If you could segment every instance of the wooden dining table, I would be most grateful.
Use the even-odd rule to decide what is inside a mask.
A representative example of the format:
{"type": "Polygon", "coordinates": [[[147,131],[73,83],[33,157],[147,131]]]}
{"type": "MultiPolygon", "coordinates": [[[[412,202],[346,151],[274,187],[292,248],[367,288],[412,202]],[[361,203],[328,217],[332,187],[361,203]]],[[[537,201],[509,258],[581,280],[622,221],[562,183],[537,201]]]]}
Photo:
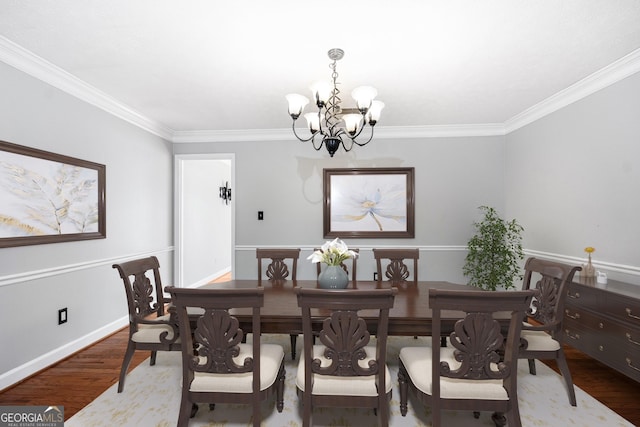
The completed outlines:
{"type": "MultiPolygon", "coordinates": [[[[428,305],[429,289],[483,290],[469,286],[443,281],[420,281],[416,284],[406,283],[392,285],[387,281],[359,281],[350,282],[347,289],[375,289],[397,287],[394,305],[389,314],[388,334],[399,336],[432,336],[432,312],[428,305]]],[[[302,329],[301,311],[297,303],[296,287],[317,287],[317,280],[308,280],[286,281],[274,284],[266,280],[234,280],[203,285],[200,289],[241,288],[254,288],[260,286],[264,287],[264,305],[261,310],[261,333],[281,333],[286,334],[299,333],[302,329]]],[[[442,335],[448,335],[453,331],[454,323],[462,317],[462,313],[454,311],[443,311],[441,322],[442,335]]],[[[375,334],[377,325],[377,311],[362,310],[359,315],[366,320],[370,333],[375,334]]],[[[234,309],[233,314],[245,328],[250,326],[250,317],[251,313],[249,309],[234,309]]],[[[316,310],[311,313],[320,330],[320,322],[328,315],[320,310],[316,310]]],[[[509,315],[505,313],[505,321],[509,315]]]]}

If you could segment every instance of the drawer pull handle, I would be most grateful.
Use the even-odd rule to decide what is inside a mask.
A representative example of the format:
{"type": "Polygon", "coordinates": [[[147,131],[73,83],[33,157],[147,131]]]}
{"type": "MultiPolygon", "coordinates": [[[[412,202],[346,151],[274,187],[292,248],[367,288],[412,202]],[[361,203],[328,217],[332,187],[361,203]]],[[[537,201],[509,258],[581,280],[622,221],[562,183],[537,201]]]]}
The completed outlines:
{"type": "Polygon", "coordinates": [[[631,335],[630,333],[626,333],[627,340],[631,343],[640,346],[640,342],[633,340],[631,335]]]}
{"type": "Polygon", "coordinates": [[[580,315],[579,313],[575,313],[575,315],[571,315],[569,310],[566,310],[565,312],[566,316],[572,319],[576,320],[580,319],[580,315]]]}
{"type": "Polygon", "coordinates": [[[570,298],[576,299],[580,298],[580,294],[579,292],[575,292],[575,294],[573,294],[568,291],[567,292],[567,296],[570,298]]]}
{"type": "Polygon", "coordinates": [[[579,340],[580,339],[580,335],[576,333],[577,334],[571,334],[569,330],[565,330],[565,334],[570,338],[575,340],[579,340]]]}
{"type": "Polygon", "coordinates": [[[630,358],[626,358],[627,366],[635,370],[640,372],[640,368],[634,366],[630,358]]]}
{"type": "Polygon", "coordinates": [[[627,308],[625,309],[628,316],[628,317],[640,320],[640,317],[632,314],[632,310],[629,308],[627,308]]]}

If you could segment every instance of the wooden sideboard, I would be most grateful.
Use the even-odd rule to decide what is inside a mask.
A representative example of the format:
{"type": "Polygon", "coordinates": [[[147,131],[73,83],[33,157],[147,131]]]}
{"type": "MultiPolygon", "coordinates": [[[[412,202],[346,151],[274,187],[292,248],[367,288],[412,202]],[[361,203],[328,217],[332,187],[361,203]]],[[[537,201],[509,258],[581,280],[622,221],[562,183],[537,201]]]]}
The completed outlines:
{"type": "Polygon", "coordinates": [[[609,280],[607,284],[597,284],[593,278],[578,278],[568,286],[565,302],[564,322],[563,326],[565,343],[579,350],[631,378],[640,382],[640,286],[609,280]]]}

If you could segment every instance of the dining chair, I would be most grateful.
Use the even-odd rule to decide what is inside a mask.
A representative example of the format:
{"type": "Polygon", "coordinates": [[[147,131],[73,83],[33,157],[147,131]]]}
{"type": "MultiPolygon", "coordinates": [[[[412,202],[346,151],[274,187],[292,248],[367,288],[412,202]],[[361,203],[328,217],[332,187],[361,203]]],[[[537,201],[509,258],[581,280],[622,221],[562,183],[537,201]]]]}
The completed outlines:
{"type": "Polygon", "coordinates": [[[261,343],[260,310],[264,303],[264,288],[236,289],[213,288],[205,289],[167,287],[166,291],[170,294],[177,313],[182,338],[182,388],[178,427],[188,426],[189,418],[195,415],[198,403],[209,403],[209,408],[214,409],[216,403],[245,404],[252,405],[254,427],[261,426],[261,402],[275,395],[277,412],[282,412],[284,404],[284,384],[285,378],[284,351],[281,345],[261,343]],[[242,343],[245,332],[240,328],[238,319],[231,314],[233,309],[251,309],[252,329],[252,343],[242,343]],[[201,314],[195,322],[189,317],[199,310],[201,314]]]}
{"type": "MultiPolygon", "coordinates": [[[[265,267],[265,276],[269,283],[276,285],[280,285],[286,282],[287,279],[291,280],[294,286],[297,279],[297,264],[300,253],[300,248],[256,248],[256,256],[258,264],[258,278],[259,286],[262,286],[263,274],[263,267],[265,267]]],[[[296,359],[296,355],[297,337],[300,333],[295,331],[290,334],[291,352],[292,361],[296,359]]]]}
{"type": "MultiPolygon", "coordinates": [[[[350,271],[351,275],[351,280],[354,284],[357,280],[357,257],[352,257],[342,262],[340,265],[345,272],[346,272],[348,276],[350,271]],[[349,270],[349,261],[351,263],[351,267],[349,270]]],[[[317,272],[317,276],[319,276],[322,270],[322,267],[327,265],[321,262],[316,263],[317,272]]],[[[359,248],[349,248],[358,254],[359,252],[359,248]]],[[[314,251],[320,250],[319,248],[315,248],[314,251]]]]}
{"type": "Polygon", "coordinates": [[[477,290],[447,290],[429,289],[429,304],[433,314],[432,326],[433,336],[439,336],[441,332],[441,315],[444,310],[462,311],[461,319],[456,321],[453,332],[449,336],[450,346],[441,347],[439,340],[433,340],[431,346],[405,347],[400,350],[398,375],[401,416],[407,416],[409,391],[413,393],[419,401],[431,407],[433,427],[441,426],[441,410],[462,410],[473,411],[476,418],[480,416],[480,411],[494,411],[492,418],[496,426],[504,426],[505,416],[508,426],[521,426],[518,404],[517,385],[517,368],[519,339],[522,326],[522,318],[534,295],[535,290],[485,292],[477,290]],[[508,321],[508,331],[505,338],[500,322],[493,317],[494,312],[512,312],[508,321]],[[504,349],[504,357],[499,355],[504,349]]]}
{"type": "Polygon", "coordinates": [[[563,349],[564,337],[562,326],[564,315],[564,302],[569,284],[571,283],[576,272],[581,270],[581,267],[531,257],[527,259],[524,269],[523,289],[530,289],[534,280],[536,280],[534,287],[540,291],[539,297],[534,298],[532,306],[526,313],[527,322],[523,325],[519,358],[528,359],[529,370],[532,375],[536,375],[535,359],[555,359],[565,382],[570,403],[573,407],[577,405],[573,382],[563,349]]]}
{"type": "Polygon", "coordinates": [[[377,281],[382,281],[384,276],[393,283],[411,283],[417,286],[418,276],[418,268],[419,250],[416,248],[400,249],[392,248],[388,249],[384,248],[374,248],[373,251],[377,269],[377,281]],[[413,261],[411,270],[406,262],[411,260],[413,261]],[[383,271],[383,260],[388,261],[383,271]],[[412,279],[408,280],[410,276],[412,279]]]}
{"type": "Polygon", "coordinates": [[[150,364],[155,365],[157,351],[171,351],[180,350],[180,343],[178,327],[175,317],[173,318],[164,310],[171,299],[164,297],[159,267],[159,263],[155,256],[153,256],[112,265],[118,272],[124,284],[129,314],[129,338],[121,368],[118,386],[118,393],[123,392],[127,371],[135,350],[144,350],[151,351],[150,364]]]}
{"type": "Polygon", "coordinates": [[[394,303],[396,288],[364,290],[352,289],[335,289],[297,288],[298,305],[301,309],[303,325],[303,355],[299,361],[296,378],[297,395],[302,395],[303,415],[303,426],[310,427],[314,407],[373,408],[381,425],[388,426],[389,416],[389,401],[391,397],[392,383],[386,361],[389,312],[394,303]],[[325,316],[316,339],[321,343],[314,345],[314,332],[311,311],[319,309],[325,316]],[[367,321],[358,315],[360,310],[373,310],[377,314],[367,321]],[[370,330],[378,336],[375,345],[370,345],[370,330]]]}

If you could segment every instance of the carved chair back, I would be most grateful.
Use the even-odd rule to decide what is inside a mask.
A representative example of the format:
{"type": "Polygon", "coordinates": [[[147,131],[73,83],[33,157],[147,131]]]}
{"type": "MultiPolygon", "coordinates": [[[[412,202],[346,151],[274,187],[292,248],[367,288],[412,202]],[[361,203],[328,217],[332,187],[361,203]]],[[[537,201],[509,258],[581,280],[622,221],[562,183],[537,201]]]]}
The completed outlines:
{"type": "Polygon", "coordinates": [[[527,311],[526,315],[537,323],[544,326],[553,338],[561,342],[562,337],[561,326],[564,313],[564,303],[567,287],[571,283],[576,272],[581,270],[581,266],[574,266],[552,261],[538,259],[531,256],[525,263],[525,273],[523,281],[523,289],[537,289],[541,292],[538,297],[534,298],[531,308],[527,311]],[[533,287],[532,282],[537,279],[533,287]]]}
{"type": "Polygon", "coordinates": [[[418,277],[418,267],[419,251],[417,248],[413,249],[378,249],[374,248],[373,251],[377,269],[377,280],[382,282],[383,276],[393,283],[411,282],[417,285],[418,277]],[[411,271],[406,261],[413,260],[413,275],[411,271]],[[383,260],[389,260],[383,272],[383,260]],[[408,280],[411,275],[413,280],[408,280]]]}
{"type": "Polygon", "coordinates": [[[273,283],[281,283],[288,279],[294,281],[297,279],[297,263],[300,252],[300,248],[292,249],[278,249],[256,248],[256,255],[258,262],[258,279],[260,283],[263,278],[263,264],[267,262],[265,273],[266,278],[273,283]]]}
{"type": "Polygon", "coordinates": [[[282,392],[284,385],[284,361],[280,364],[277,380],[267,389],[261,391],[261,363],[256,361],[261,361],[260,310],[264,302],[264,289],[259,287],[248,289],[204,289],[167,287],[166,291],[171,294],[178,318],[181,333],[184,338],[182,344],[182,360],[183,376],[181,414],[179,420],[189,419],[184,414],[189,412],[192,404],[196,402],[222,403],[249,403],[253,405],[254,425],[260,425],[260,402],[269,396],[278,393],[278,411],[282,410],[282,392]],[[202,390],[199,385],[198,391],[190,390],[197,373],[212,374],[230,374],[252,373],[251,393],[241,392],[202,390]],[[251,314],[252,343],[251,350],[243,360],[233,361],[241,352],[246,332],[241,329],[238,319],[232,314],[234,309],[249,309],[251,314]],[[194,308],[203,313],[195,320],[190,318],[190,313],[196,312],[194,308]]]}
{"type": "MultiPolygon", "coordinates": [[[[357,257],[355,258],[350,258],[344,261],[340,264],[341,268],[349,275],[349,271],[351,270],[351,281],[355,283],[357,279],[357,257]],[[349,264],[351,265],[351,269],[349,269],[349,264]]],[[[317,275],[319,276],[322,270],[322,263],[316,263],[317,275]]],[[[359,248],[349,248],[358,254],[359,252],[359,248]]],[[[319,250],[319,248],[315,248],[314,251],[319,250]]]]}
{"type": "Polygon", "coordinates": [[[159,267],[159,262],[155,256],[149,257],[112,265],[118,272],[123,281],[126,292],[130,323],[137,329],[139,321],[154,313],[159,317],[166,315],[165,306],[171,300],[164,296],[159,267]]]}
{"type": "Polygon", "coordinates": [[[361,407],[371,407],[377,409],[384,426],[388,421],[388,400],[391,394],[386,392],[387,386],[386,347],[387,343],[389,311],[393,306],[397,288],[368,290],[347,289],[335,290],[308,288],[297,288],[298,304],[302,313],[304,344],[304,368],[303,415],[304,425],[309,425],[313,406],[361,407]],[[314,387],[320,381],[317,376],[351,377],[374,376],[370,379],[377,384],[377,396],[340,395],[346,387],[339,385],[327,395],[313,393],[314,387]],[[374,357],[364,366],[357,362],[371,356],[364,351],[374,332],[377,338],[374,357]],[[322,322],[322,327],[315,339],[312,324],[312,310],[315,315],[327,316],[322,322]],[[327,364],[314,357],[314,340],[318,340],[323,349],[322,355],[327,364]],[[360,315],[360,310],[367,310],[373,320],[369,320],[369,325],[360,315]]]}

